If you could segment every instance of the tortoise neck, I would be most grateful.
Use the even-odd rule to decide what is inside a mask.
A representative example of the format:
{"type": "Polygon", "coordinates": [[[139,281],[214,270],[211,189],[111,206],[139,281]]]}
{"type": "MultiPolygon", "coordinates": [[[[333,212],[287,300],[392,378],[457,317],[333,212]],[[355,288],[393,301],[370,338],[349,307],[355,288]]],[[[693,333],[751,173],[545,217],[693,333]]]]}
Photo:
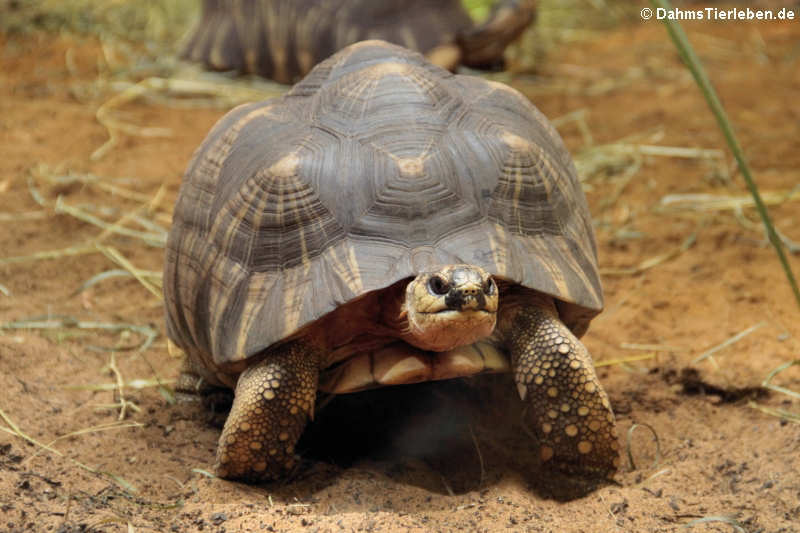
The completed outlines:
{"type": "Polygon", "coordinates": [[[379,323],[391,330],[401,334],[409,331],[409,327],[407,313],[405,307],[405,300],[406,288],[410,280],[407,279],[396,283],[384,291],[382,291],[378,301],[380,309],[379,323]]]}

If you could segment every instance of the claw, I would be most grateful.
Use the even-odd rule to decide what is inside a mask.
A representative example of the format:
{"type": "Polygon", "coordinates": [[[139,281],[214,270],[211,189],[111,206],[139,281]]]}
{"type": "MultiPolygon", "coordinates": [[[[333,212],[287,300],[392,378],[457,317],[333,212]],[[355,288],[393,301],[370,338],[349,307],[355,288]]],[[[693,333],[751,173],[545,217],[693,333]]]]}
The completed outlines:
{"type": "Polygon", "coordinates": [[[527,395],[527,386],[521,383],[517,383],[516,386],[521,400],[524,401],[527,395]]]}

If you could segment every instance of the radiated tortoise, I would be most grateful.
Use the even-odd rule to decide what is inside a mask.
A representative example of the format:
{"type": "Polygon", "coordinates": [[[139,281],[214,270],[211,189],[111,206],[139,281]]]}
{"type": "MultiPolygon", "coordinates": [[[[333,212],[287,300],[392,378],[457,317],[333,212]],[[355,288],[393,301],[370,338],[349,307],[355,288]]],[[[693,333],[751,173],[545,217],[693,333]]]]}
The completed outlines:
{"type": "Polygon", "coordinates": [[[602,478],[615,472],[619,457],[614,415],[580,337],[603,304],[589,211],[569,155],[551,124],[527,99],[507,85],[454,74],[428,63],[421,55],[378,40],[351,45],[322,63],[283,97],[237,107],[219,121],[194,155],[181,185],[167,246],[164,285],[168,336],[187,354],[177,389],[198,394],[214,387],[231,387],[236,394],[219,442],[215,468],[221,477],[253,481],[281,478],[296,466],[295,443],[313,415],[317,390],[342,393],[380,386],[450,378],[486,372],[512,372],[519,398],[526,404],[526,422],[540,442],[540,459],[562,471],[602,478]]]}
{"type": "Polygon", "coordinates": [[[184,58],[204,63],[209,69],[259,74],[282,83],[292,83],[308,73],[313,66],[347,45],[367,39],[381,39],[425,53],[432,62],[452,70],[459,64],[480,68],[501,66],[505,48],[531,24],[535,15],[535,0],[500,0],[496,2],[486,22],[476,26],[458,0],[204,0],[200,19],[185,43],[182,54],[184,58]]]}

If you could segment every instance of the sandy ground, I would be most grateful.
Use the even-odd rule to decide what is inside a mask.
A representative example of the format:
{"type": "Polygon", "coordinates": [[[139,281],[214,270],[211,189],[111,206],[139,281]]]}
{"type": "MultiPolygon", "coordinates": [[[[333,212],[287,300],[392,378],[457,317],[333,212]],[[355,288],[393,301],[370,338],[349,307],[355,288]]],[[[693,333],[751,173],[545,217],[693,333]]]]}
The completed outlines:
{"type": "MultiPolygon", "coordinates": [[[[116,251],[142,271],[161,271],[163,250],[133,235],[100,235],[101,229],[68,213],[74,207],[110,222],[127,215],[124,226],[148,233],[147,220],[166,226],[183,170],[191,154],[224,109],[186,109],[146,100],[125,105],[116,116],[131,123],[171,129],[172,135],[158,139],[121,134],[119,143],[98,161],[89,157],[108,137],[94,113],[110,95],[93,92],[101,49],[96,39],[37,34],[0,36],[0,320],[0,467],[0,531],[395,531],[668,532],[703,518],[690,531],[800,532],[800,426],[764,410],[800,411],[800,400],[758,387],[772,369],[799,357],[800,313],[772,249],[768,248],[753,208],[695,211],[662,202],[667,195],[697,193],[746,199],[747,192],[714,121],[659,23],[635,21],[551,54],[538,77],[513,82],[552,119],[581,109],[594,144],[589,149],[579,121],[561,119],[557,126],[584,169],[592,170],[587,192],[596,224],[608,306],[584,339],[599,364],[600,375],[619,419],[621,447],[629,449],[637,466],[625,464],[614,483],[577,498],[566,499],[536,470],[534,445],[502,417],[503,403],[464,383],[437,383],[336,398],[320,413],[301,446],[307,460],[293,483],[249,486],[208,477],[220,428],[200,406],[170,405],[154,386],[136,388],[136,380],[174,379],[180,361],[167,353],[160,300],[132,277],[111,277],[75,293],[92,276],[120,267],[108,257],[116,251]],[[724,151],[722,157],[636,156],[603,146],[615,142],[724,151]],[[106,245],[106,252],[11,262],[9,258],[95,243],[106,245]],[[755,325],[756,329],[699,362],[697,357],[755,325]],[[45,329],[7,327],[12,321],[37,321],[45,329]],[[150,329],[158,335],[144,351],[137,350],[150,329]],[[97,180],[56,179],[90,173],[97,180]],[[735,518],[741,529],[713,517],[735,518]]],[[[686,27],[725,102],[780,232],[800,242],[799,198],[783,196],[800,182],[800,21],[763,23],[690,23],[686,27]]],[[[796,366],[776,375],[774,384],[800,391],[800,372],[796,366]]],[[[514,393],[503,380],[485,387],[514,393]]],[[[794,271],[800,274],[800,257],[789,256],[794,271]]]]}

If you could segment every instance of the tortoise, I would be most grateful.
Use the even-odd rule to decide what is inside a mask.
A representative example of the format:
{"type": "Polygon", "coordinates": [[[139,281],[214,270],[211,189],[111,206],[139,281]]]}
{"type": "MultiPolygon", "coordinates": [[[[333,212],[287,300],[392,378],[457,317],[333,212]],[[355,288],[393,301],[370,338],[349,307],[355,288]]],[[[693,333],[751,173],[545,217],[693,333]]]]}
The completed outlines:
{"type": "Polygon", "coordinates": [[[494,5],[487,21],[479,26],[475,25],[459,0],[240,0],[234,3],[227,0],[204,0],[200,19],[187,38],[182,53],[183,58],[204,63],[209,69],[258,74],[282,83],[293,83],[310,71],[313,66],[347,45],[367,39],[382,39],[425,53],[436,64],[452,70],[459,64],[480,68],[494,68],[502,64],[503,51],[535,20],[535,0],[502,0],[494,5]]]}
{"type": "Polygon", "coordinates": [[[570,157],[555,129],[524,96],[504,84],[452,73],[428,62],[421,54],[381,41],[366,41],[349,46],[323,62],[284,96],[238,107],[221,118],[193,156],[180,188],[166,250],[164,288],[168,337],[186,353],[177,390],[201,395],[220,386],[234,389],[233,402],[219,441],[214,468],[220,477],[253,482],[283,478],[296,468],[295,443],[314,414],[316,392],[346,393],[381,386],[451,378],[487,372],[511,372],[525,410],[525,421],[539,440],[542,463],[575,479],[611,477],[619,464],[614,414],[580,337],[604,304],[588,207],[570,157]]]}

